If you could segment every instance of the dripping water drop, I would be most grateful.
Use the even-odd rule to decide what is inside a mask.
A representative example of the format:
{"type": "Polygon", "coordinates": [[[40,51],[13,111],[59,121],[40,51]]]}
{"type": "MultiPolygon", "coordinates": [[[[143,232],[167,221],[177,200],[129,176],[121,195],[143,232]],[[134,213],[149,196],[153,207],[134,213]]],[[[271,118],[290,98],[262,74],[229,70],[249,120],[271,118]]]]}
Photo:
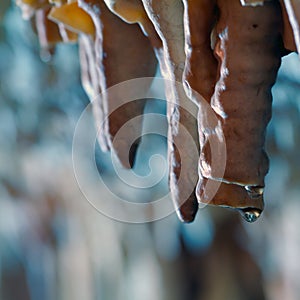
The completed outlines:
{"type": "Polygon", "coordinates": [[[40,57],[42,61],[46,63],[50,63],[52,61],[54,53],[54,49],[42,48],[40,51],[40,57]]]}
{"type": "Polygon", "coordinates": [[[262,211],[258,209],[252,208],[246,208],[248,209],[244,209],[240,210],[240,212],[242,216],[247,222],[252,223],[256,221],[260,216],[262,211]]]}

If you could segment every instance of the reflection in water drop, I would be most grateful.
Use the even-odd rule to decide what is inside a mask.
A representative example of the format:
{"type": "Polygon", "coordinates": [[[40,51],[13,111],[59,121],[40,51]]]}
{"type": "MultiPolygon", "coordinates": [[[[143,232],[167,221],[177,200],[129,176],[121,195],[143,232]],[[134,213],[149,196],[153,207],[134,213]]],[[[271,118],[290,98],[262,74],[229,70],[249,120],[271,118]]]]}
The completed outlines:
{"type": "Polygon", "coordinates": [[[264,187],[262,186],[245,186],[245,188],[251,198],[258,198],[262,196],[264,191],[264,187]]]}
{"type": "Polygon", "coordinates": [[[260,216],[262,211],[258,209],[252,208],[247,208],[245,209],[241,209],[240,212],[242,216],[246,221],[251,223],[256,221],[260,216]]]}

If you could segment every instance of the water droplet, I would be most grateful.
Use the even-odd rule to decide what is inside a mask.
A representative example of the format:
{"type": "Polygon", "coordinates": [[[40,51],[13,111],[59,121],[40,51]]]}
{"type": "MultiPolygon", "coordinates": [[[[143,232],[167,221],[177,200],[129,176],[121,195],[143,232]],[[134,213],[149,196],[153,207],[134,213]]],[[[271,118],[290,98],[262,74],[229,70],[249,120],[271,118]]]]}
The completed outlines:
{"type": "Polygon", "coordinates": [[[46,63],[50,63],[52,61],[54,54],[54,48],[41,48],[40,51],[40,57],[42,61],[46,63]]]}
{"type": "Polygon", "coordinates": [[[258,198],[262,196],[264,191],[264,187],[262,186],[245,186],[245,188],[251,198],[258,198]]]}
{"type": "Polygon", "coordinates": [[[247,222],[252,223],[256,221],[260,216],[262,211],[258,209],[252,208],[246,208],[248,209],[244,209],[240,210],[240,212],[242,216],[247,222]]]}

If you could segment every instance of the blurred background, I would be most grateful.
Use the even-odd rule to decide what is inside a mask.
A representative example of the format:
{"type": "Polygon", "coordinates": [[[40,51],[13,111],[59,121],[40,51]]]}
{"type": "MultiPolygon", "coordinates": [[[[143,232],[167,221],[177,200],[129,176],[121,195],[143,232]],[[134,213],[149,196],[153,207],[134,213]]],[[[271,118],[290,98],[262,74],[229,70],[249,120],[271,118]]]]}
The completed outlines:
{"type": "MultiPolygon", "coordinates": [[[[300,140],[300,61],[298,55],[292,54],[284,58],[277,82],[273,89],[274,100],[273,117],[267,136],[267,149],[270,156],[271,166],[266,185],[266,208],[260,219],[254,224],[245,223],[237,213],[223,209],[206,207],[200,211],[194,223],[186,225],[180,223],[175,214],[155,222],[144,224],[126,224],[111,219],[99,213],[86,201],[75,180],[72,163],[72,141],[76,123],[89,101],[81,86],[77,45],[59,45],[51,62],[46,63],[41,60],[37,38],[28,22],[22,20],[20,10],[6,0],[1,0],[0,7],[0,249],[0,300],[102,299],[111,300],[123,299],[138,300],[181,300],[185,299],[210,300],[245,300],[276,299],[295,300],[300,299],[299,275],[300,271],[300,158],[299,154],[300,140]]],[[[138,153],[137,172],[147,172],[149,158],[156,152],[166,156],[166,141],[162,137],[149,135],[145,137],[138,153]]],[[[137,198],[136,191],[119,185],[111,165],[110,156],[97,149],[95,155],[100,173],[107,183],[133,199],[137,198]]],[[[151,201],[154,195],[167,194],[167,179],[166,174],[154,190],[146,190],[139,194],[140,201],[151,201]]],[[[147,111],[164,112],[165,106],[160,101],[151,101],[147,107],[147,111]]],[[[97,187],[91,182],[90,189],[96,191],[97,187]]]]}

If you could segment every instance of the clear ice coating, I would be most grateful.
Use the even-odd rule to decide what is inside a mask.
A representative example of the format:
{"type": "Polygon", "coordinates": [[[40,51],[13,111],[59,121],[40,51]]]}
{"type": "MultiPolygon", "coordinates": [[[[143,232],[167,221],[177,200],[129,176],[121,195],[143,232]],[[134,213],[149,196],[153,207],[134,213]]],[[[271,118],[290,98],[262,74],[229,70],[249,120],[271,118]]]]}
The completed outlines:
{"type": "Polygon", "coordinates": [[[261,210],[253,208],[246,208],[248,209],[244,209],[240,210],[240,212],[242,216],[247,222],[252,223],[256,221],[260,216],[261,214],[261,210]]]}
{"type": "Polygon", "coordinates": [[[251,198],[258,198],[263,195],[264,189],[264,187],[262,186],[245,186],[245,188],[251,198]]]}

